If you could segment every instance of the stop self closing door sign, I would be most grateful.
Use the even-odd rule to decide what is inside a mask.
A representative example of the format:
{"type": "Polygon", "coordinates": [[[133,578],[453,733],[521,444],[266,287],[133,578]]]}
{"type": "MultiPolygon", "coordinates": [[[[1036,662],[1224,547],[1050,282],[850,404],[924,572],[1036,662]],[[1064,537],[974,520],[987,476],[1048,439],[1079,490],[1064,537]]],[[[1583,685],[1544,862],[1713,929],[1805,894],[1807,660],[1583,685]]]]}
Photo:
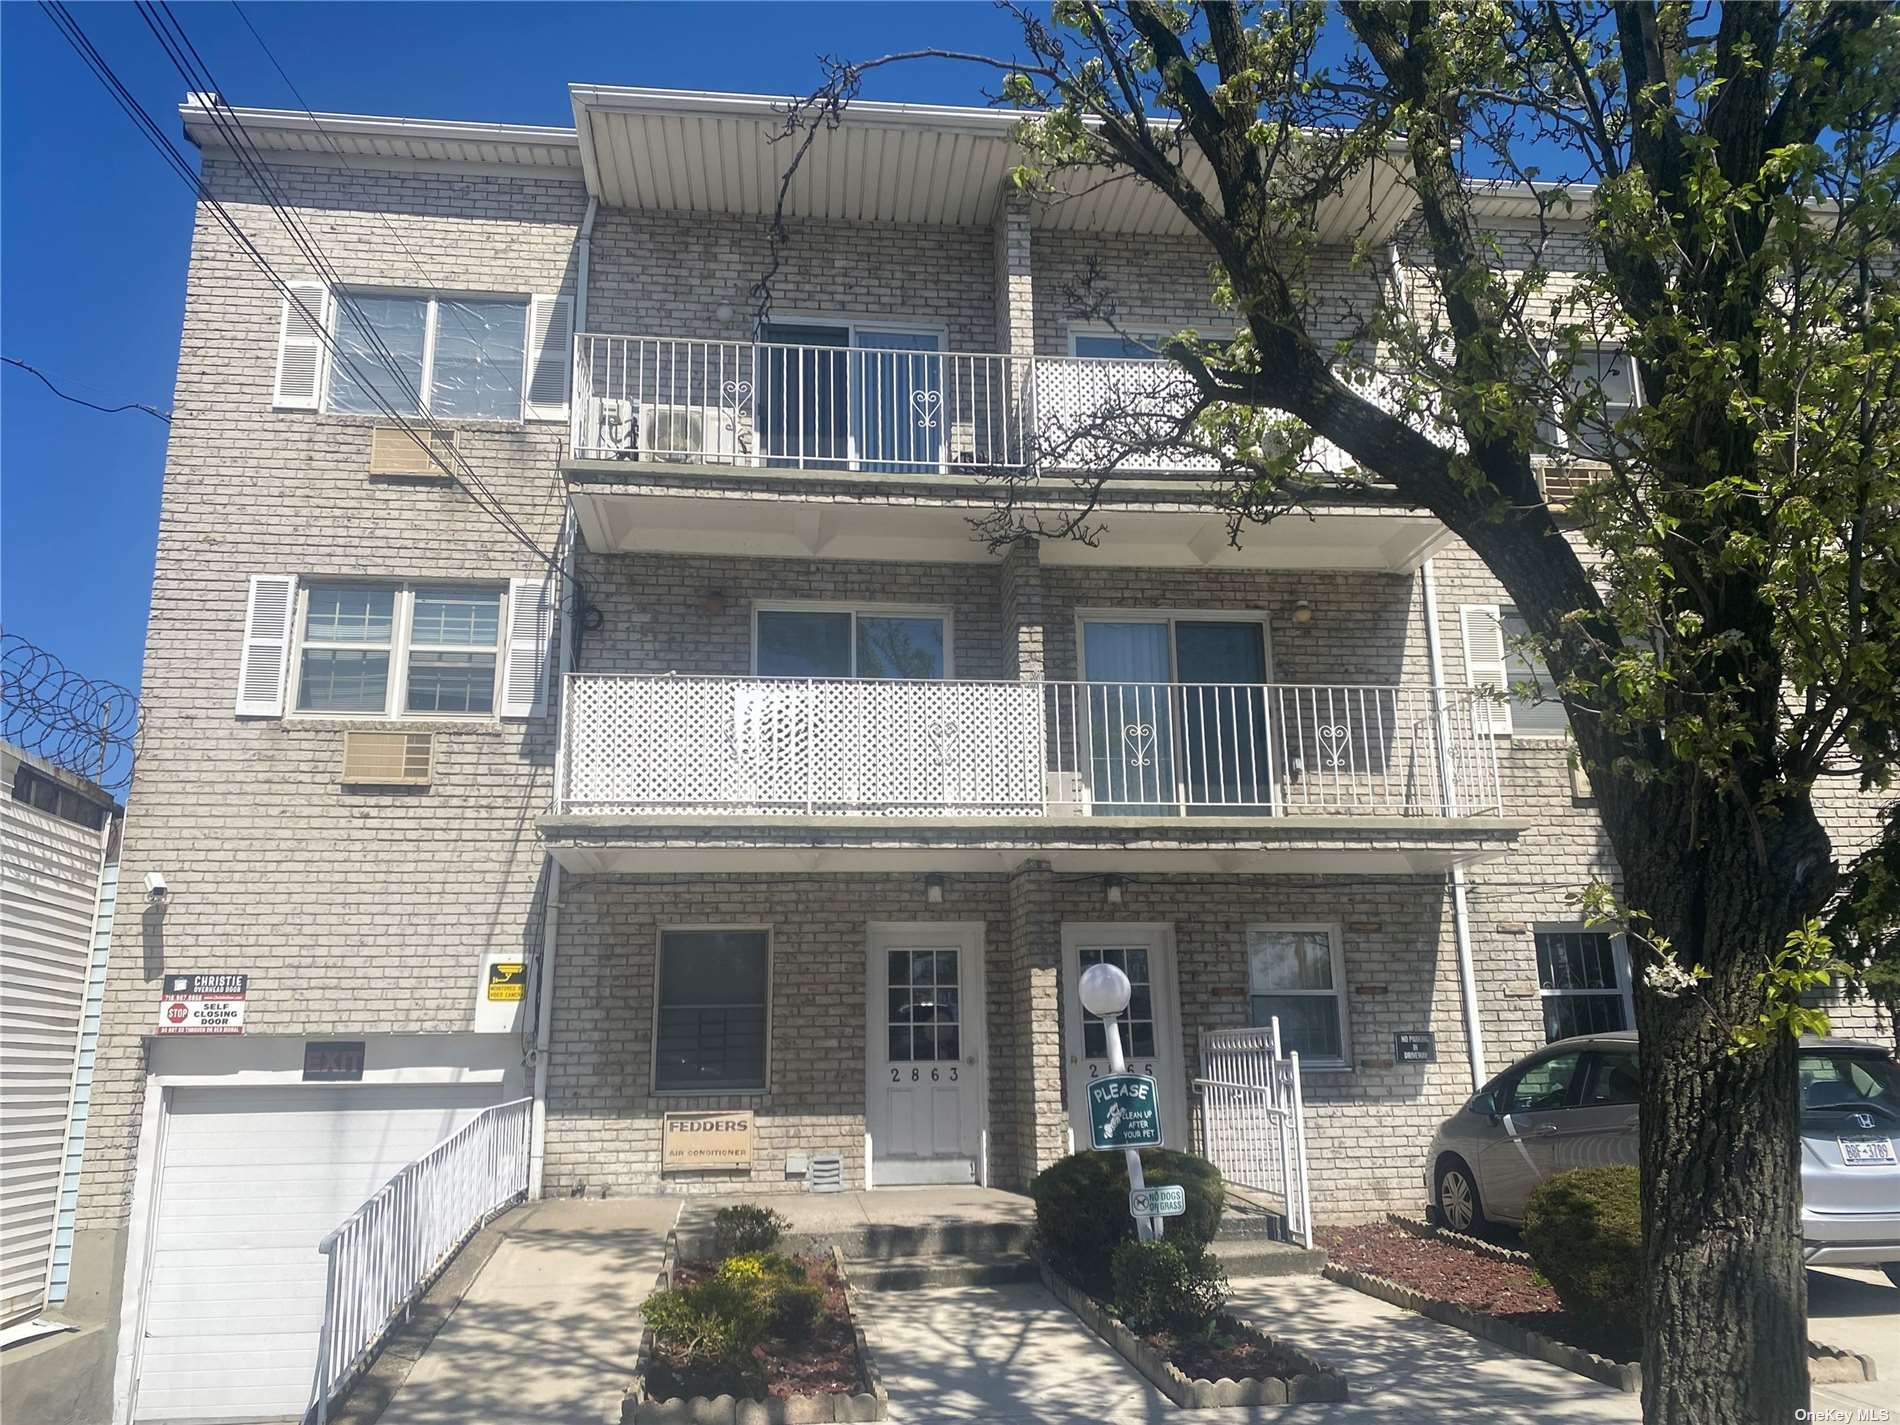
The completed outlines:
{"type": "Polygon", "coordinates": [[[156,1032],[160,1034],[243,1034],[248,978],[245,974],[186,974],[164,976],[156,1032]]]}

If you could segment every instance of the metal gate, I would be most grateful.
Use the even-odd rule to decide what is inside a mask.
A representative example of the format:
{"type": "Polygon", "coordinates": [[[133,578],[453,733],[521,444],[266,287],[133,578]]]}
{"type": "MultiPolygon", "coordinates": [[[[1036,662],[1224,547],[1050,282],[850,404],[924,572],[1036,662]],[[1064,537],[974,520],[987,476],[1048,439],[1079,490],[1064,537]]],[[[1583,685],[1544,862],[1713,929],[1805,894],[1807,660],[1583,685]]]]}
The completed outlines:
{"type": "Polygon", "coordinates": [[[1307,1248],[1313,1244],[1298,1053],[1283,1053],[1277,1017],[1267,1027],[1211,1031],[1201,1034],[1202,1076],[1194,1081],[1201,1100],[1202,1154],[1218,1168],[1226,1181],[1277,1202],[1291,1238],[1307,1248]]]}

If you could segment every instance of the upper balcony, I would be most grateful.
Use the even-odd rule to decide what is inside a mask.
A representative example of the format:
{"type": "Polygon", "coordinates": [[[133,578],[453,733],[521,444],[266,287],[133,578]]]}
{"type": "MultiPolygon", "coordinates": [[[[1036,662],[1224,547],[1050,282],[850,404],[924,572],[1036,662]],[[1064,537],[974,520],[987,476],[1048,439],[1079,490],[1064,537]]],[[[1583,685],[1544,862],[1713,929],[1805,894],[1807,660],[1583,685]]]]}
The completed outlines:
{"type": "Polygon", "coordinates": [[[706,869],[1001,868],[1033,853],[1065,869],[1432,870],[1499,854],[1521,828],[1504,819],[1489,706],[1470,690],[1417,686],[838,679],[571,674],[565,680],[554,814],[543,823],[558,858],[575,870],[706,869]]]}
{"type": "MultiPolygon", "coordinates": [[[[1446,536],[1436,519],[1376,494],[1345,494],[1293,533],[1266,528],[1237,548],[1224,515],[1191,493],[1220,468],[1216,457],[1181,437],[1177,419],[1193,398],[1189,379],[1173,363],[1142,359],[1013,355],[940,350],[940,335],[892,326],[827,333],[828,344],[585,334],[576,337],[568,464],[589,546],[600,551],[660,548],[784,556],[972,558],[968,514],[993,504],[998,479],[1017,481],[1019,502],[1075,500],[1080,476],[1110,468],[1116,472],[1114,550],[1080,546],[1054,555],[1074,562],[1243,567],[1414,569],[1446,536]],[[785,508],[721,500],[715,517],[686,508],[693,496],[721,484],[808,502],[853,486],[849,516],[789,518],[785,508]]],[[[1318,459],[1335,471],[1352,467],[1344,451],[1322,444],[1318,459]]],[[[1375,378],[1366,394],[1383,400],[1391,387],[1375,378]]]]}

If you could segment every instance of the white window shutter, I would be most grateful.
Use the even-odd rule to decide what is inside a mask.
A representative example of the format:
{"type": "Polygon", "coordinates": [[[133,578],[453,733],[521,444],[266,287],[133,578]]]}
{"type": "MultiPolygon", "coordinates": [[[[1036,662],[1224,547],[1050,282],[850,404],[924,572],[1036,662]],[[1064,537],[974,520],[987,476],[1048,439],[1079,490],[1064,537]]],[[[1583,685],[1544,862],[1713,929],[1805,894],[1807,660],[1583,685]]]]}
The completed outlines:
{"type": "Polygon", "coordinates": [[[510,582],[507,638],[499,716],[505,718],[530,718],[545,713],[548,674],[556,619],[555,580],[551,577],[514,578],[510,582]]]}
{"type": "Polygon", "coordinates": [[[530,302],[528,366],[525,418],[531,420],[562,420],[566,418],[571,355],[572,300],[569,296],[535,295],[530,302]]]}
{"type": "Polygon", "coordinates": [[[324,335],[328,321],[328,290],[322,282],[295,279],[287,284],[296,301],[287,296],[281,303],[280,339],[275,378],[273,405],[281,408],[316,409],[321,402],[325,357],[324,335]]]}
{"type": "Polygon", "coordinates": [[[251,577],[236,701],[236,715],[243,717],[282,717],[285,706],[285,694],[295,614],[297,578],[289,575],[263,575],[251,577]]]}
{"type": "MultiPolygon", "coordinates": [[[[1463,605],[1460,611],[1467,685],[1474,688],[1488,686],[1508,695],[1510,683],[1501,615],[1498,605],[1463,605]]],[[[1493,731],[1503,733],[1511,732],[1511,707],[1507,702],[1486,704],[1493,731]]]]}

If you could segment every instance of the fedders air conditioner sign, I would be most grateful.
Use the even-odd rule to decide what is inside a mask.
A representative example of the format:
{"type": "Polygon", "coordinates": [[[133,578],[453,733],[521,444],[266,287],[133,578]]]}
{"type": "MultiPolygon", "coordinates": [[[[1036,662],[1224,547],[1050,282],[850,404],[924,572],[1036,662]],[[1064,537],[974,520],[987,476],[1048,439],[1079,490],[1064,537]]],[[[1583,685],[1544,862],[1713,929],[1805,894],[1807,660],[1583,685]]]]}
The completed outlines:
{"type": "Polygon", "coordinates": [[[1109,1075],[1090,1081],[1088,1088],[1091,1146],[1096,1149],[1123,1149],[1161,1146],[1163,1140],[1158,1105],[1157,1080],[1151,1076],[1123,1073],[1109,1075]]]}

